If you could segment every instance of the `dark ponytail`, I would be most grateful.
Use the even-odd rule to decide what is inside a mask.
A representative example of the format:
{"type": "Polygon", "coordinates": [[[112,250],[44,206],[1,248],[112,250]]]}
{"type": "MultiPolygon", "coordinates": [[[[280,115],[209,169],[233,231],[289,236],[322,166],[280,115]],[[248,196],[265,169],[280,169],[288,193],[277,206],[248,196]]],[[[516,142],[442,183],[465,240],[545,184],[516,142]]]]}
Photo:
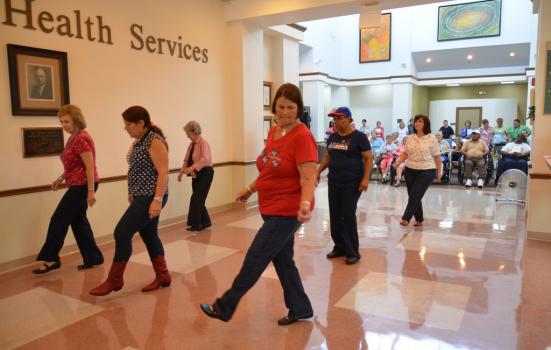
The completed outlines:
{"type": "Polygon", "coordinates": [[[141,120],[145,121],[144,122],[144,127],[150,128],[151,130],[165,138],[165,137],[161,129],[157,126],[151,123],[151,120],[148,111],[144,108],[140,106],[132,106],[125,110],[122,114],[124,120],[133,123],[137,123],[141,120]]]}

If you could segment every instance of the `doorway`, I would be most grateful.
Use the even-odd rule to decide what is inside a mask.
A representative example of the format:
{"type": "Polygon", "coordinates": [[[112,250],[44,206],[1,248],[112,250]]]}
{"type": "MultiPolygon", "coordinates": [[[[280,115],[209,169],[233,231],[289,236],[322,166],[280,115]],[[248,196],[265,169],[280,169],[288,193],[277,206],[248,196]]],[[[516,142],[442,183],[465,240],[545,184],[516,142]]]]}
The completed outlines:
{"type": "Polygon", "coordinates": [[[482,112],[483,107],[456,107],[456,129],[454,134],[459,135],[461,128],[463,128],[466,121],[468,120],[471,122],[471,126],[475,129],[477,129],[481,126],[482,112]]]}

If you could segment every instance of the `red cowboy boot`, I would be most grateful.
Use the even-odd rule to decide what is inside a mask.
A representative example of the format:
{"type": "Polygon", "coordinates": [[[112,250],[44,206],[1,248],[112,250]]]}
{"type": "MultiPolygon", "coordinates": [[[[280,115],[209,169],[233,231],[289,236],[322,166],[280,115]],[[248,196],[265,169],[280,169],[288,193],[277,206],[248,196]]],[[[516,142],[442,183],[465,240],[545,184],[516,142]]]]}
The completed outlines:
{"type": "Polygon", "coordinates": [[[93,289],[88,292],[92,295],[99,296],[103,296],[108,294],[114,291],[120,290],[123,286],[123,275],[127,262],[125,261],[123,262],[113,262],[113,263],[109,272],[107,280],[97,287],[93,289]]]}
{"type": "Polygon", "coordinates": [[[143,292],[152,291],[157,289],[161,287],[166,287],[170,286],[171,282],[171,278],[167,268],[166,262],[164,256],[158,256],[152,259],[152,264],[155,271],[156,277],[154,281],[150,284],[141,289],[143,292]]]}

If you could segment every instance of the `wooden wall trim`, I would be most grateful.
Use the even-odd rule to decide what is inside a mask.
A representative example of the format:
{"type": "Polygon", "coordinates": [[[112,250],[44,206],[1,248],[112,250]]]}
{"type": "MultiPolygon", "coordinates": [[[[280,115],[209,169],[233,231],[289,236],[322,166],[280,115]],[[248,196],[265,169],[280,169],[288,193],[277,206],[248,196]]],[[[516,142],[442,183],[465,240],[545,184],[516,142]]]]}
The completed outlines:
{"type": "Polygon", "coordinates": [[[529,173],[529,178],[532,179],[551,179],[551,174],[535,173],[531,173],[530,175],[529,173]]]}
{"type": "MultiPolygon", "coordinates": [[[[48,191],[52,190],[50,185],[42,185],[40,186],[33,186],[29,187],[12,189],[0,191],[0,197],[4,197],[35,193],[48,191]]],[[[213,167],[235,166],[246,166],[250,165],[255,164],[256,160],[252,160],[248,161],[234,161],[222,162],[213,164],[213,167]]],[[[108,177],[100,178],[99,183],[105,183],[123,181],[127,181],[127,175],[119,175],[108,177]]],[[[169,169],[169,173],[179,173],[180,168],[169,169]]],[[[60,189],[67,188],[67,186],[63,185],[59,187],[60,189]]]]}

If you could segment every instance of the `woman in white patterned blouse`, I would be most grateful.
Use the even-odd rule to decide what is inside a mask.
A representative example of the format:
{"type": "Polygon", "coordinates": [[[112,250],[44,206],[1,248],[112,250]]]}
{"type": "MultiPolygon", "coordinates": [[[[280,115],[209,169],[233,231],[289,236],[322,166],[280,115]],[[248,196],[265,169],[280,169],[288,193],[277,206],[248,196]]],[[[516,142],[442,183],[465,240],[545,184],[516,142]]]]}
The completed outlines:
{"type": "Polygon", "coordinates": [[[407,227],[412,217],[416,217],[414,226],[421,226],[424,219],[422,205],[422,199],[427,189],[435,178],[440,182],[441,172],[440,148],[436,139],[431,133],[430,122],[427,116],[421,115],[417,115],[414,119],[415,134],[408,137],[405,146],[405,150],[393,166],[398,167],[403,161],[406,164],[405,173],[408,195],[408,203],[401,220],[400,225],[407,227]]]}

